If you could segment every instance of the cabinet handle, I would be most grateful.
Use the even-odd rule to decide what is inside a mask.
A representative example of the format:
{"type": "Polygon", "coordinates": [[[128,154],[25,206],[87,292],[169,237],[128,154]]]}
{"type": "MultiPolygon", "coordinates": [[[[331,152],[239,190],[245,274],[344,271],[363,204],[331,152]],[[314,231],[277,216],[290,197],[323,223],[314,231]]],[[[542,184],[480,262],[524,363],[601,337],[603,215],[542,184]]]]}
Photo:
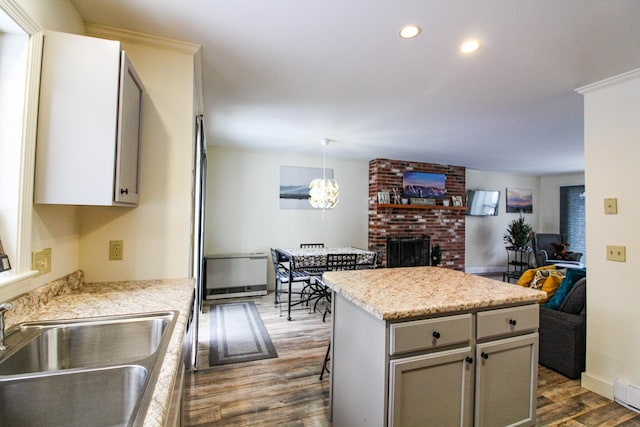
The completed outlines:
{"type": "Polygon", "coordinates": [[[517,322],[515,319],[509,319],[509,324],[513,326],[516,326],[517,322]]]}
{"type": "Polygon", "coordinates": [[[468,356],[467,356],[465,360],[467,363],[472,364],[473,362],[473,358],[468,356]]]}
{"type": "Polygon", "coordinates": [[[486,360],[488,359],[489,355],[487,353],[483,352],[482,351],[481,356],[482,358],[486,360]]]}
{"type": "Polygon", "coordinates": [[[432,335],[435,339],[439,339],[441,335],[438,331],[434,331],[432,334],[432,335]]]}
{"type": "Polygon", "coordinates": [[[128,196],[128,188],[121,188],[120,191],[121,194],[127,194],[128,196]]]}

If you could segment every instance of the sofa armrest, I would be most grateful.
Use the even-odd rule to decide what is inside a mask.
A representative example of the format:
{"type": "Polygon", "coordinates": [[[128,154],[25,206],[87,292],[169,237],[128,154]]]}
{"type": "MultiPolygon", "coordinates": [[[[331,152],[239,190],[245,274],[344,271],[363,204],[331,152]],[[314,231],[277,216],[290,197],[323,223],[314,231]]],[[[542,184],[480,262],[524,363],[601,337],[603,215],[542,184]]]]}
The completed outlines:
{"type": "Polygon", "coordinates": [[[559,372],[570,378],[578,378],[585,368],[586,336],[586,314],[576,315],[555,310],[540,306],[539,341],[539,360],[542,365],[559,372]]]}

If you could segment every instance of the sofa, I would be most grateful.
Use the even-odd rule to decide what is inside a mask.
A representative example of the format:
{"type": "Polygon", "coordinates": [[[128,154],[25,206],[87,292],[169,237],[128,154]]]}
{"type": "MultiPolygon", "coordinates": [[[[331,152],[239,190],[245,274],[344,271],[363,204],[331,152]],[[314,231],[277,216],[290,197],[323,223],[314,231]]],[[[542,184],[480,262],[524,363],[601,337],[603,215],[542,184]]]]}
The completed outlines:
{"type": "Polygon", "coordinates": [[[573,284],[557,308],[550,305],[553,301],[540,306],[539,333],[539,363],[572,379],[578,378],[585,369],[586,335],[586,277],[582,277],[573,284]]]}

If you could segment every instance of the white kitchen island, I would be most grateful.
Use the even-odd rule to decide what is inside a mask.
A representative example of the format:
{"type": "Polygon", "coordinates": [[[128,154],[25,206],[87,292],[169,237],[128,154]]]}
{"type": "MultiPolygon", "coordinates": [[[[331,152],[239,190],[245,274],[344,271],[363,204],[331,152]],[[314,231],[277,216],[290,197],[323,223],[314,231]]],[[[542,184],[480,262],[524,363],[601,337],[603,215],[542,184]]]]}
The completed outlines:
{"type": "Polygon", "coordinates": [[[438,267],[402,268],[332,272],[324,273],[324,281],[333,291],[331,366],[331,416],[334,427],[370,426],[480,426],[535,425],[538,348],[538,300],[546,297],[543,292],[438,267]]]}

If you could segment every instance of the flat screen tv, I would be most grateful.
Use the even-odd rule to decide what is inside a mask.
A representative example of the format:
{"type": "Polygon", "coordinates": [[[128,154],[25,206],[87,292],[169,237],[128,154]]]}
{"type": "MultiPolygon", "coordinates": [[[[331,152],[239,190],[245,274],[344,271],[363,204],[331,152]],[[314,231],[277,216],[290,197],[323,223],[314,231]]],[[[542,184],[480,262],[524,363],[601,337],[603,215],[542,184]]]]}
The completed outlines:
{"type": "Polygon", "coordinates": [[[498,215],[498,210],[500,195],[500,191],[496,190],[467,190],[466,195],[466,203],[467,209],[466,214],[472,216],[494,216],[498,215]]]}

